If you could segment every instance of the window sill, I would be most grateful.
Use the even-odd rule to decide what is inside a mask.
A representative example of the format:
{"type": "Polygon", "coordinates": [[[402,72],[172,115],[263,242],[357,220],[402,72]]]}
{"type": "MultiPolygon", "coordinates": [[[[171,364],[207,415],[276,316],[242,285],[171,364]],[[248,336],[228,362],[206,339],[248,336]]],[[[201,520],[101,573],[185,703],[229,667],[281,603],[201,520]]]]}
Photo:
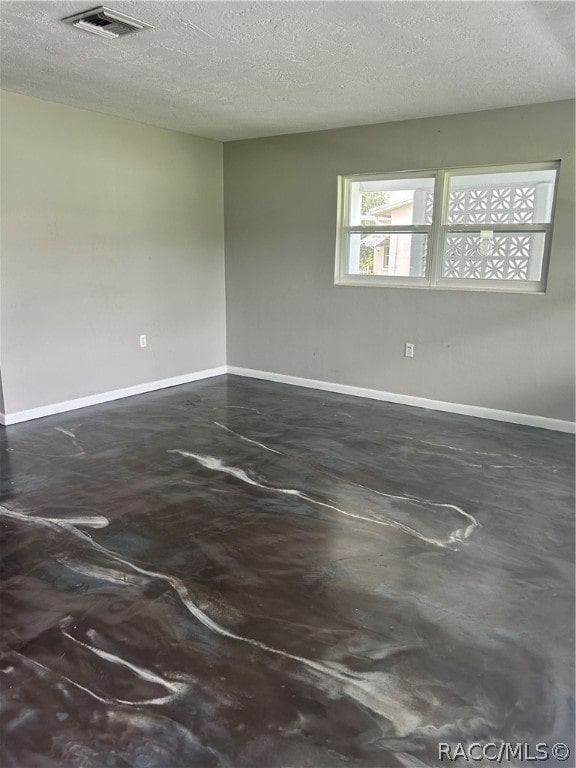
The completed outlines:
{"type": "Polygon", "coordinates": [[[453,285],[441,284],[433,285],[411,281],[403,281],[401,278],[394,282],[390,280],[380,281],[369,278],[336,280],[334,284],[338,286],[403,289],[456,292],[469,292],[517,294],[542,296],[546,294],[546,288],[538,283],[524,284],[515,286],[507,285],[479,285],[465,284],[453,285]]]}

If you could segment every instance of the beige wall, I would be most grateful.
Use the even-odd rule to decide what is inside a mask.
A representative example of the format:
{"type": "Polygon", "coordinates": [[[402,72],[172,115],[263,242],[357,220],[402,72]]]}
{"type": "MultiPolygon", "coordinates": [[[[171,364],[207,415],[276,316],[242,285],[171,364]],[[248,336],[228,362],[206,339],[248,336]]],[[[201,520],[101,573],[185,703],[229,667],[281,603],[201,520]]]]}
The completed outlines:
{"type": "Polygon", "coordinates": [[[485,112],[227,143],[225,147],[225,195],[228,364],[440,400],[568,420],[574,419],[574,101],[569,101],[485,112]],[[537,295],[334,286],[334,264],[338,174],[537,161],[562,160],[556,221],[547,294],[537,295]],[[416,343],[415,359],[403,358],[404,342],[416,343]]]}
{"type": "Polygon", "coordinates": [[[222,144],[11,93],[2,92],[2,378],[6,412],[10,413],[215,367],[225,363],[225,312],[223,235],[222,144]],[[139,334],[148,335],[148,348],[139,349],[139,334]]]}

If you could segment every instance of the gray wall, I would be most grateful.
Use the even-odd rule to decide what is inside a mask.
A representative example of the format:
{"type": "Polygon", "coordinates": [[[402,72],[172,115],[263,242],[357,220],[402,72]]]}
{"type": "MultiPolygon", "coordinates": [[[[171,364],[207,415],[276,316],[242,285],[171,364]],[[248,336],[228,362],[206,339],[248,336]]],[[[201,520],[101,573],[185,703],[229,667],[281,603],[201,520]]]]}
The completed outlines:
{"type": "Polygon", "coordinates": [[[225,143],[225,201],[228,364],[434,399],[569,420],[574,416],[574,101],[569,101],[485,112],[225,143]],[[436,167],[543,161],[562,159],[559,194],[547,294],[538,295],[333,286],[338,173],[377,172],[436,167]],[[417,345],[414,360],[403,358],[403,344],[408,341],[417,345]]]}
{"type": "MultiPolygon", "coordinates": [[[[3,390],[2,375],[2,371],[0,366],[0,413],[5,413],[5,407],[3,390]]],[[[1,367],[1,362],[0,365],[1,367]]]]}
{"type": "Polygon", "coordinates": [[[6,412],[17,411],[215,367],[225,363],[225,319],[222,168],[222,144],[3,91],[2,100],[2,374],[6,412]],[[148,348],[139,349],[139,334],[148,334],[148,348]]]}
{"type": "Polygon", "coordinates": [[[222,204],[222,144],[6,92],[2,96],[2,255],[1,378],[8,413],[224,365],[227,310],[228,364],[436,399],[570,420],[574,419],[574,102],[562,102],[471,114],[228,143],[224,145],[226,193],[226,305],[225,309],[222,204]],[[539,161],[562,159],[559,198],[547,295],[523,295],[333,286],[336,213],[337,174],[446,166],[539,161]],[[406,340],[417,344],[413,361],[402,357],[406,340]],[[139,349],[139,333],[148,334],[149,348],[139,349]]]}

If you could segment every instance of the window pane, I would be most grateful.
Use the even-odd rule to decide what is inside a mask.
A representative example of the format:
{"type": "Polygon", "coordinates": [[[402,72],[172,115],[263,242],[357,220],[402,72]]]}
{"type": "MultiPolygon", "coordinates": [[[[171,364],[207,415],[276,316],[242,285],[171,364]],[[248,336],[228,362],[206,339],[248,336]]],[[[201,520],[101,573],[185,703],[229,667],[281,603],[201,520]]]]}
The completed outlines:
{"type": "Polygon", "coordinates": [[[520,224],[549,223],[551,219],[556,170],[533,171],[451,176],[449,189],[448,224],[520,224]]]}
{"type": "Polygon", "coordinates": [[[422,178],[420,179],[397,179],[350,182],[350,222],[351,226],[408,225],[431,225],[434,187],[434,178],[422,178]]]}
{"type": "Polygon", "coordinates": [[[349,244],[347,274],[360,275],[382,275],[406,277],[425,277],[426,273],[427,246],[428,236],[424,233],[384,233],[370,234],[350,233],[349,238],[349,244]]]}
{"type": "Polygon", "coordinates": [[[545,237],[544,233],[525,232],[511,233],[481,232],[447,232],[444,245],[442,277],[450,279],[480,279],[514,281],[541,280],[542,271],[545,237]]]}

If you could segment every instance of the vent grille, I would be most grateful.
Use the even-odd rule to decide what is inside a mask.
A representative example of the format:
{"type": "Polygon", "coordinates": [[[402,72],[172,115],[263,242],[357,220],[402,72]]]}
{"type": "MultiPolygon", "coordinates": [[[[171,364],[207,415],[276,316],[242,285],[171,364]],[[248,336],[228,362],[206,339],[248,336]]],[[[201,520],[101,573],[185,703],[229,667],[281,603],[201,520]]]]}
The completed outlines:
{"type": "Polygon", "coordinates": [[[147,29],[152,29],[152,26],[129,16],[102,6],[64,18],[63,21],[86,31],[111,39],[124,35],[129,34],[147,29]]]}

